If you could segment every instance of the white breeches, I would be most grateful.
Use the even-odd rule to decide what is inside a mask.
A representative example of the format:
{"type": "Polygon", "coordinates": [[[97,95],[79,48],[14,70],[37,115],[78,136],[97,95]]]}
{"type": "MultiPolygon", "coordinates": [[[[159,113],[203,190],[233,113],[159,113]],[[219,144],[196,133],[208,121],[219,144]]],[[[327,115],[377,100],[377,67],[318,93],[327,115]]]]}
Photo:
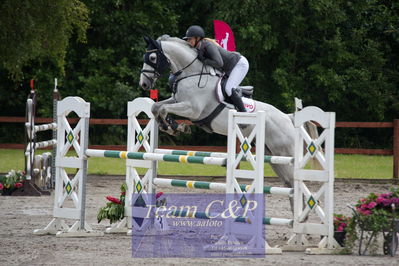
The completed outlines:
{"type": "Polygon", "coordinates": [[[232,88],[234,88],[238,87],[247,74],[249,68],[249,64],[247,60],[244,56],[241,56],[241,59],[240,59],[232,70],[228,79],[226,83],[226,87],[225,87],[227,95],[231,97],[232,92],[232,88]]]}

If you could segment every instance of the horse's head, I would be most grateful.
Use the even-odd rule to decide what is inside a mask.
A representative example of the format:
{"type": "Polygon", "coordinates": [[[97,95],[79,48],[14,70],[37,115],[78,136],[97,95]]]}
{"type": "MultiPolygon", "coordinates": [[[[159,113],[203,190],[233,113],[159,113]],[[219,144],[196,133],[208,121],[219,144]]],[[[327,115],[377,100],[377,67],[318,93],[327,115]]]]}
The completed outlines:
{"type": "Polygon", "coordinates": [[[170,65],[169,61],[163,52],[162,49],[161,43],[148,37],[143,37],[147,44],[147,49],[144,55],[144,62],[143,67],[141,71],[140,82],[140,86],[144,89],[152,89],[155,82],[167,69],[170,65]]]}
{"type": "Polygon", "coordinates": [[[157,39],[159,40],[154,40],[148,37],[143,37],[147,45],[147,49],[144,55],[144,61],[139,84],[144,89],[152,89],[156,80],[170,67],[174,75],[179,75],[186,69],[193,65],[197,58],[197,54],[196,50],[191,48],[187,42],[178,38],[167,36],[169,35],[164,35],[157,39]]]}

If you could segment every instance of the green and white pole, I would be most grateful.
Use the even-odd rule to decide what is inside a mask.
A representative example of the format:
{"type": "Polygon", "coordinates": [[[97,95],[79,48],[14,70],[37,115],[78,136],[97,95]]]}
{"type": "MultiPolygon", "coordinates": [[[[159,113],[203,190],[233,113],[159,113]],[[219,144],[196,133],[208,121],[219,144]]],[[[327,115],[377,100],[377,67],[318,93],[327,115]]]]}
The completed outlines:
{"type": "MultiPolygon", "coordinates": [[[[203,189],[219,191],[226,191],[226,183],[207,182],[201,181],[180,180],[176,179],[156,178],[153,181],[154,184],[161,187],[183,187],[193,189],[203,189]]],[[[263,193],[266,194],[282,195],[293,196],[294,188],[284,188],[276,187],[264,186],[263,193]]],[[[251,186],[250,185],[240,184],[241,191],[249,191],[251,186]]]]}
{"type": "MultiPolygon", "coordinates": [[[[227,153],[214,152],[192,151],[181,150],[161,149],[155,149],[155,153],[174,155],[181,155],[192,156],[207,157],[226,158],[226,160],[228,156],[227,153]]],[[[294,163],[294,159],[293,157],[281,156],[269,156],[265,155],[264,158],[264,162],[266,163],[277,164],[292,164],[294,163]]],[[[243,157],[241,161],[247,161],[247,157],[243,157]]]]}
{"type": "Polygon", "coordinates": [[[138,160],[161,161],[172,162],[187,163],[226,166],[227,159],[223,158],[206,157],[192,156],[178,155],[160,154],[154,153],[134,152],[120,151],[102,150],[86,149],[86,155],[90,157],[106,157],[110,158],[133,159],[138,160]]]}
{"type": "MultiPolygon", "coordinates": [[[[185,210],[176,210],[169,213],[168,212],[168,216],[177,218],[187,218],[208,219],[223,220],[225,219],[220,217],[220,214],[216,213],[212,213],[202,212],[198,211],[192,212],[185,210]]],[[[262,221],[264,225],[288,226],[292,227],[293,223],[293,219],[279,218],[273,218],[263,217],[262,221]]],[[[240,216],[236,218],[235,218],[234,222],[245,223],[252,223],[252,222],[249,218],[240,216]]]]}

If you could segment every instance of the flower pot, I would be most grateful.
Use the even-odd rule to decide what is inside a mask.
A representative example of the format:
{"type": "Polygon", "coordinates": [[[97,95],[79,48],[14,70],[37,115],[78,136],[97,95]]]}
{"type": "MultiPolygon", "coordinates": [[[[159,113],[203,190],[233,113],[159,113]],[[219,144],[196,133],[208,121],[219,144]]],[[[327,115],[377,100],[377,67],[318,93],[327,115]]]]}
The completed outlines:
{"type": "Polygon", "coordinates": [[[334,233],[334,237],[336,241],[337,241],[339,245],[343,247],[345,246],[346,232],[347,231],[335,231],[334,233]]]}
{"type": "Polygon", "coordinates": [[[1,193],[2,196],[11,196],[12,194],[16,189],[17,188],[10,188],[6,189],[3,189],[1,193]]]}

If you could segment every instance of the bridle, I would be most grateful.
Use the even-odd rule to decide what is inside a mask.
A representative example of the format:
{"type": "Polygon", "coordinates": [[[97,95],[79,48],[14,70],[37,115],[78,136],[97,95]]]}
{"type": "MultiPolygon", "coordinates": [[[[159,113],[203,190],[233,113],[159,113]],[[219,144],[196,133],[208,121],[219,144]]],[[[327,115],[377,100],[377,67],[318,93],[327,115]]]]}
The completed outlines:
{"type": "MultiPolygon", "coordinates": [[[[146,51],[144,55],[144,63],[152,67],[152,69],[141,69],[141,73],[151,82],[151,89],[153,84],[154,80],[160,77],[164,74],[168,67],[170,68],[170,62],[169,60],[164,53],[160,42],[158,42],[158,48],[147,50],[146,51]],[[157,59],[155,63],[150,60],[150,55],[155,52],[157,56],[157,59]],[[149,73],[153,74],[153,78],[150,77],[146,74],[149,73]]],[[[198,56],[196,56],[190,63],[181,69],[171,74],[173,75],[177,77],[177,76],[181,75],[183,71],[192,65],[198,58],[198,56]]]]}
{"type": "Polygon", "coordinates": [[[168,67],[170,67],[170,62],[163,52],[161,48],[162,47],[154,49],[148,50],[147,49],[144,55],[144,62],[148,65],[152,67],[152,69],[141,69],[141,73],[151,82],[151,89],[155,79],[159,78],[162,74],[164,74],[168,67]],[[157,59],[155,63],[150,60],[150,55],[155,52],[157,56],[157,59]],[[153,78],[152,78],[146,74],[149,73],[153,74],[153,78]]]}

